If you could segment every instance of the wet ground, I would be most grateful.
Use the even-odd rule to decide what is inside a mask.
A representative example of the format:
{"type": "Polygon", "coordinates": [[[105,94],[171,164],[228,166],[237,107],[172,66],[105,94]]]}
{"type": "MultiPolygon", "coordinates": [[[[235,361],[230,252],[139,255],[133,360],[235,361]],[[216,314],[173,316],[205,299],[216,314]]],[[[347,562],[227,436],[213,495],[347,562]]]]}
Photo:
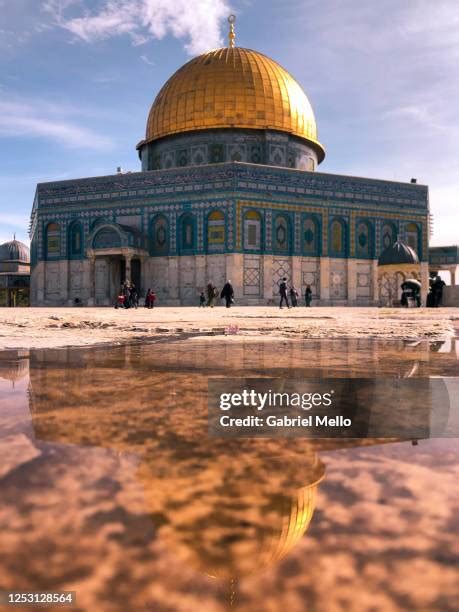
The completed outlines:
{"type": "MultiPolygon", "coordinates": [[[[210,439],[207,435],[207,383],[214,376],[267,376],[287,378],[342,377],[458,377],[459,342],[453,338],[435,343],[367,340],[280,340],[275,343],[233,342],[230,338],[213,342],[198,340],[101,348],[7,351],[0,353],[0,590],[76,590],[78,609],[92,611],[216,612],[233,609],[245,612],[426,611],[447,612],[459,609],[459,446],[457,439],[426,439],[413,446],[411,441],[366,440],[210,439]]],[[[449,406],[452,419],[459,413],[457,400],[449,406]]]]}
{"type": "Polygon", "coordinates": [[[219,340],[230,337],[236,342],[252,340],[256,342],[301,339],[376,338],[374,339],[442,340],[453,335],[453,327],[459,324],[459,312],[457,308],[388,308],[366,307],[300,307],[282,310],[274,306],[258,306],[242,307],[237,305],[231,308],[165,307],[129,309],[116,309],[107,307],[85,308],[81,307],[7,308],[0,310],[0,349],[25,348],[48,348],[161,341],[175,341],[189,338],[219,340]]]}

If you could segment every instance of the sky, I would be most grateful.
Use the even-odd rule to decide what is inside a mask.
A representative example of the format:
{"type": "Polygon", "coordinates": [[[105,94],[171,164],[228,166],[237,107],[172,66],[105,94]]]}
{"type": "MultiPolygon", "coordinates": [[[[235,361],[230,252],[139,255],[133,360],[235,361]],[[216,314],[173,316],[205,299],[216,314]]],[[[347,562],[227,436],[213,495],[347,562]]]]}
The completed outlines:
{"type": "Polygon", "coordinates": [[[319,171],[410,182],[412,177],[429,186],[433,226],[432,245],[459,244],[459,2],[453,0],[15,0],[0,0],[0,244],[15,235],[27,243],[28,222],[37,182],[113,174],[118,166],[131,171],[141,170],[135,146],[143,138],[149,109],[162,84],[190,57],[226,44],[228,14],[236,14],[236,44],[266,53],[292,73],[304,89],[314,107],[320,138],[328,153],[319,171]]]}

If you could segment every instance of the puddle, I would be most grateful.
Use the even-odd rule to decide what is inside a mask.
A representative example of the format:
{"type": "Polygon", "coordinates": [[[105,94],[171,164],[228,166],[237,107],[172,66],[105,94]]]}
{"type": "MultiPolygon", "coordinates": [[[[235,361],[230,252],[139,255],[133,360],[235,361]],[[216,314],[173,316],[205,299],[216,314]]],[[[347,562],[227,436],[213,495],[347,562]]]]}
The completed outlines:
{"type": "Polygon", "coordinates": [[[210,376],[331,377],[399,377],[458,376],[459,343],[454,339],[438,343],[353,340],[233,343],[219,338],[213,342],[185,341],[167,344],[7,352],[0,354],[0,588],[19,590],[76,590],[78,607],[83,610],[216,612],[233,609],[251,612],[277,611],[312,612],[383,610],[456,610],[459,597],[459,447],[457,439],[420,440],[418,444],[372,440],[231,440],[207,438],[206,386],[210,376]]]}

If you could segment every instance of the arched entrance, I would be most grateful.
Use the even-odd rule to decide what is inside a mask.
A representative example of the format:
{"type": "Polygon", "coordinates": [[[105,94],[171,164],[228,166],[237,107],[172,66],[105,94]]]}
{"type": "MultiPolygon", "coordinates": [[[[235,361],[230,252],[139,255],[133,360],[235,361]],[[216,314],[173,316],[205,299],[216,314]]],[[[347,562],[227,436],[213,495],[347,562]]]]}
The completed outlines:
{"type": "Polygon", "coordinates": [[[123,283],[127,281],[135,285],[140,296],[144,291],[142,284],[142,264],[148,253],[144,244],[144,237],[137,231],[127,227],[112,223],[107,223],[96,227],[88,238],[87,254],[90,260],[90,305],[105,306],[113,305],[123,283]]]}

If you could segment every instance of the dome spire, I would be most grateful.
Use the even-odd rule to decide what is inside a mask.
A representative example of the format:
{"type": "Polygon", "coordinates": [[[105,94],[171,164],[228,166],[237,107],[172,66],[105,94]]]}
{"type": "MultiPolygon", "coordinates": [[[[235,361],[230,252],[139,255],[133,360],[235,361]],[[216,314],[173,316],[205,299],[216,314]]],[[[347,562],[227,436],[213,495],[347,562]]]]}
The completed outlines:
{"type": "Polygon", "coordinates": [[[229,48],[234,48],[235,46],[235,37],[236,39],[234,24],[236,20],[236,16],[234,14],[230,14],[228,18],[228,23],[229,21],[230,27],[228,37],[229,45],[228,43],[229,48]]]}

